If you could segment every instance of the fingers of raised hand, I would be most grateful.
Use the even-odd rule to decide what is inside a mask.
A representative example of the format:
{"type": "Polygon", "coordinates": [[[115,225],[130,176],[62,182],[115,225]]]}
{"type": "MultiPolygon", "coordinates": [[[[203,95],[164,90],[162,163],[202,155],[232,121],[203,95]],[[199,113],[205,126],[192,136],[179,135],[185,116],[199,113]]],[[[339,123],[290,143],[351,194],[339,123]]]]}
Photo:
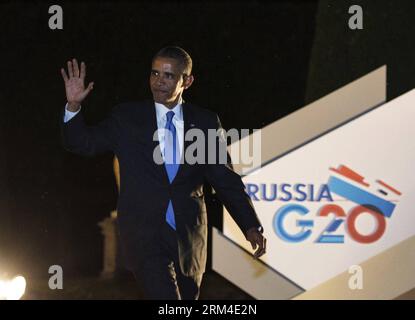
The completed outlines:
{"type": "MultiPolygon", "coordinates": [[[[86,67],[84,63],[82,61],[81,66],[81,68],[79,68],[77,60],[74,57],[74,59],[67,61],[68,73],[69,77],[65,77],[68,79],[70,79],[74,77],[79,78],[77,77],[85,78],[86,72],[86,67]]],[[[64,75],[63,72],[62,75],[64,75]]],[[[66,76],[66,71],[65,74],[66,76]]]]}
{"type": "Polygon", "coordinates": [[[61,73],[64,80],[66,82],[69,80],[64,68],[61,68],[61,73]]]}
{"type": "Polygon", "coordinates": [[[72,61],[68,61],[67,63],[69,78],[73,78],[74,74],[73,70],[72,61]]]}
{"type": "Polygon", "coordinates": [[[83,80],[84,79],[86,75],[86,66],[84,62],[81,62],[81,65],[80,76],[83,80]]]}
{"type": "Polygon", "coordinates": [[[72,61],[73,67],[74,77],[78,77],[80,76],[80,72],[77,60],[74,58],[72,61]]]}
{"type": "Polygon", "coordinates": [[[88,85],[87,89],[85,90],[88,92],[92,90],[93,88],[94,82],[90,82],[88,85]]]}

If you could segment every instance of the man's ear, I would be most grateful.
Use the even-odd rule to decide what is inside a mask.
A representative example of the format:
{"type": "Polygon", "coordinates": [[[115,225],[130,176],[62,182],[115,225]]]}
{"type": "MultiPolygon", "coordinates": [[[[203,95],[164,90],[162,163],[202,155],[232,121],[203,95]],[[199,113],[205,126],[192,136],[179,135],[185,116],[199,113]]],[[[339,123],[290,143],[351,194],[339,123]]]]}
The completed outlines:
{"type": "Polygon", "coordinates": [[[184,80],[184,88],[185,90],[189,88],[192,84],[194,80],[194,76],[192,75],[188,75],[190,76],[186,76],[184,80]]]}

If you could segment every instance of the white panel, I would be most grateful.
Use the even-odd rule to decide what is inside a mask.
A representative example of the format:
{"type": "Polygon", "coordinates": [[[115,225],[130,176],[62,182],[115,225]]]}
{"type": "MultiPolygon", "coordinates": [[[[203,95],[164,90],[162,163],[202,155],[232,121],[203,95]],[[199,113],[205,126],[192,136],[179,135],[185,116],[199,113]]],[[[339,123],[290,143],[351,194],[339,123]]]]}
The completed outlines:
{"type": "Polygon", "coordinates": [[[212,268],[233,283],[256,299],[286,299],[302,293],[301,289],[285,279],[262,263],[253,259],[253,257],[221,234],[215,227],[212,231],[212,244],[213,248],[212,259],[212,268]]]}

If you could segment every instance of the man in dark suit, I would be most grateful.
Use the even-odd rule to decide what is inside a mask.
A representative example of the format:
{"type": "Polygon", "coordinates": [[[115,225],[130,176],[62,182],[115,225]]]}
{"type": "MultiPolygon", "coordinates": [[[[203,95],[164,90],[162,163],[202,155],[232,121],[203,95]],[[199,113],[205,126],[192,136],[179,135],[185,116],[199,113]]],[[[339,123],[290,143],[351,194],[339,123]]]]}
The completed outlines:
{"type": "MultiPolygon", "coordinates": [[[[189,129],[198,129],[208,138],[208,130],[222,128],[218,116],[212,112],[183,101],[182,93],[192,85],[194,78],[191,73],[192,61],[187,52],[178,47],[165,47],[153,57],[150,84],[154,100],[121,104],[115,107],[108,118],[93,128],[86,126],[81,111],[81,103],[93,88],[93,81],[85,88],[86,65],[82,62],[80,67],[75,59],[68,61],[68,74],[61,68],[68,103],[65,107],[62,128],[63,145],[69,151],[89,156],[108,151],[114,152],[118,159],[120,168],[120,192],[117,206],[119,231],[122,247],[128,266],[141,284],[148,298],[157,299],[197,299],[203,274],[205,270],[207,251],[207,217],[203,191],[205,181],[209,182],[253,248],[258,250],[253,254],[257,258],[265,253],[266,240],[262,235],[262,228],[239,175],[233,171],[230,161],[222,162],[218,159],[213,163],[207,161],[208,153],[204,156],[205,161],[190,164],[185,153],[191,142],[184,138],[189,129]]],[[[221,146],[226,145],[226,140],[219,138],[215,140],[216,158],[221,146]]]]}

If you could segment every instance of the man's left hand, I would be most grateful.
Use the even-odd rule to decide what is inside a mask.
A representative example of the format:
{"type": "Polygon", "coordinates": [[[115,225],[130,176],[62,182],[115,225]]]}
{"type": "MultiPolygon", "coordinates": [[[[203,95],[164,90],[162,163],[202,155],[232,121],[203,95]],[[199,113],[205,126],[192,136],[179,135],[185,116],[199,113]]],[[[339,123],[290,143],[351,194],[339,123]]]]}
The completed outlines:
{"type": "Polygon", "coordinates": [[[251,244],[253,250],[254,250],[258,247],[258,248],[254,254],[254,256],[256,259],[266,253],[266,238],[264,238],[261,232],[255,227],[248,229],[246,233],[246,238],[251,244]]]}

